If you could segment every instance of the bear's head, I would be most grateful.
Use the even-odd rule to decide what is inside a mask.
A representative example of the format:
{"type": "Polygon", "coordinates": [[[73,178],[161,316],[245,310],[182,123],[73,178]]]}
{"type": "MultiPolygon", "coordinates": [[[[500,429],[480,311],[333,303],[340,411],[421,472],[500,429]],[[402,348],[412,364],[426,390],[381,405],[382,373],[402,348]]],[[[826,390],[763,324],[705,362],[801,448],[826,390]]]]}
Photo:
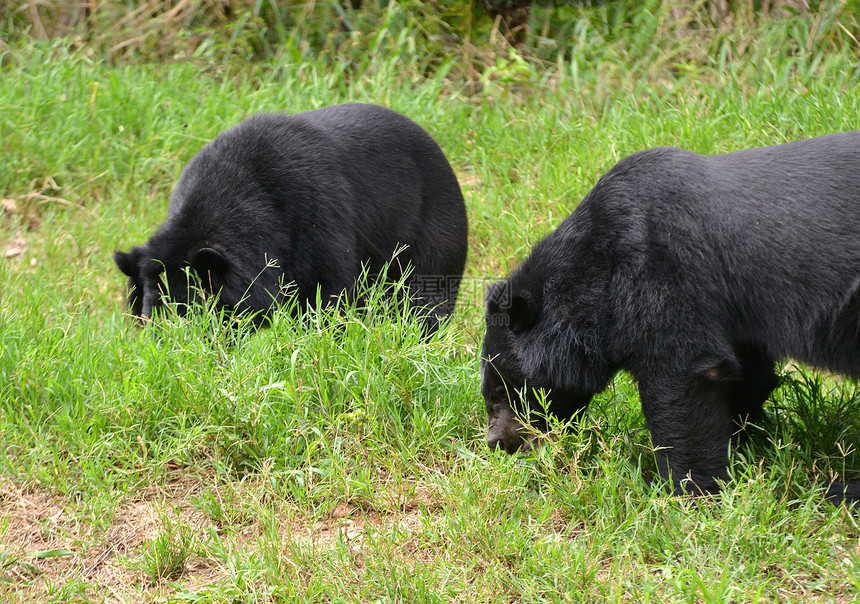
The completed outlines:
{"type": "Polygon", "coordinates": [[[546,415],[550,413],[562,421],[572,420],[585,409],[595,393],[603,389],[611,374],[606,362],[589,345],[588,325],[580,325],[560,307],[545,306],[547,297],[541,287],[532,282],[511,279],[491,286],[488,290],[485,315],[486,331],[481,354],[481,388],[488,415],[488,444],[490,448],[501,448],[512,454],[530,442],[528,424],[541,432],[547,429],[546,415]]]}
{"type": "Polygon", "coordinates": [[[209,245],[173,245],[158,234],[141,247],[134,247],[128,252],[116,251],[113,257],[117,266],[128,278],[128,304],[132,315],[144,322],[152,319],[154,313],[164,308],[166,302],[173,303],[177,313],[184,315],[192,304],[203,304],[214,297],[216,307],[227,321],[242,313],[252,313],[250,322],[253,327],[266,326],[278,292],[277,288],[264,288],[258,283],[237,273],[236,260],[226,252],[209,245]],[[267,289],[272,289],[277,293],[271,294],[267,289]]]}
{"type": "Polygon", "coordinates": [[[116,265],[128,278],[128,304],[132,314],[143,321],[151,319],[154,313],[163,307],[166,300],[175,303],[178,314],[185,314],[190,304],[203,302],[206,296],[221,292],[221,281],[229,266],[225,255],[211,248],[202,248],[189,255],[188,260],[179,262],[167,255],[152,254],[148,245],[133,248],[128,252],[116,251],[113,256],[116,265]]]}

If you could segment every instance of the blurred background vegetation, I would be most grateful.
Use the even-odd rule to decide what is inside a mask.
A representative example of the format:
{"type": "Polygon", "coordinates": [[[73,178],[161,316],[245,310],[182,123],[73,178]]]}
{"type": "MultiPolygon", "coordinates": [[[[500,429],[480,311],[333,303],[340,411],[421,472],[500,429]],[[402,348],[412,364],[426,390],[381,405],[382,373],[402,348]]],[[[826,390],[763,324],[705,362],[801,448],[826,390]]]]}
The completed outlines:
{"type": "Polygon", "coordinates": [[[327,62],[341,70],[362,69],[373,55],[402,55],[409,66],[422,65],[417,76],[433,74],[463,81],[514,80],[540,66],[552,68],[563,64],[611,61],[643,76],[666,74],[675,77],[705,67],[721,67],[725,62],[757,56],[765,23],[774,34],[765,41],[769,52],[808,58],[847,49],[860,50],[857,0],[177,0],[4,0],[0,5],[0,49],[23,39],[66,39],[70,47],[112,63],[196,60],[220,63],[256,61],[327,62]]]}

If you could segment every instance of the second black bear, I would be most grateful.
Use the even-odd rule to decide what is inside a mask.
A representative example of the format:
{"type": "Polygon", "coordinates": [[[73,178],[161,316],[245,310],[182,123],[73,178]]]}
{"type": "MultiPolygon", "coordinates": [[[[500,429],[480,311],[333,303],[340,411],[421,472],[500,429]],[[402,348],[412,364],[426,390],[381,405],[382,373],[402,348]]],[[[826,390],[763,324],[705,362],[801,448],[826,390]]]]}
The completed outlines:
{"type": "MultiPolygon", "coordinates": [[[[742,422],[761,413],[763,404],[777,384],[774,362],[788,357],[855,377],[860,376],[860,132],[849,132],[709,157],[674,148],[658,148],[635,153],[614,166],[561,225],[544,239],[506,281],[492,285],[486,297],[486,331],[481,358],[482,390],[489,417],[488,445],[514,452],[526,441],[519,416],[525,407],[538,408],[534,388],[546,391],[549,411],[562,419],[572,418],[622,368],[635,376],[661,474],[678,491],[713,492],[728,475],[728,450],[742,422]]],[[[860,484],[833,485],[830,496],[860,502],[860,484]]]]}
{"type": "Polygon", "coordinates": [[[453,310],[467,253],[467,214],[459,184],[441,149],[421,127],[394,111],[376,105],[346,104],[293,115],[259,114],[224,132],[202,148],[185,167],[172,195],[166,221],[144,245],[113,255],[117,265],[129,278],[129,304],[134,315],[148,319],[166,298],[184,305],[202,295],[217,294],[219,307],[236,312],[255,311],[254,324],[265,324],[274,309],[295,293],[301,307],[315,301],[318,291],[323,301],[351,292],[364,267],[375,278],[390,261],[386,279],[397,280],[409,264],[413,272],[406,280],[413,303],[428,310],[427,325],[430,331],[453,310]],[[188,272],[198,280],[195,288],[188,285],[188,272]]]}

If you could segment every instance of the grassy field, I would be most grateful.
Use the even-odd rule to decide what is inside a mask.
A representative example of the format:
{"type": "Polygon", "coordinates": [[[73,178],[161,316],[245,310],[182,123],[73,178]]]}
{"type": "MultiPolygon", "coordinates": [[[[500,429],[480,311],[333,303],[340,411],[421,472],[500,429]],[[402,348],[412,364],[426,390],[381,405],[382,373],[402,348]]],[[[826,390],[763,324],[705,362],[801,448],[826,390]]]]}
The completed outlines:
{"type": "Polygon", "coordinates": [[[855,383],[787,364],[782,385],[767,406],[775,422],[739,455],[722,497],[692,503],[647,487],[654,463],[634,383],[622,374],[599,396],[579,428],[551,434],[532,457],[488,452],[478,372],[483,288],[515,266],[538,240],[570,213],[603,172],[625,155],[650,146],[673,145],[711,154],[860,127],[860,79],[852,52],[808,53],[766,49],[782,30],[753,32],[763,49],[738,62],[719,55],[709,66],[683,62],[621,70],[613,53],[579,54],[542,66],[511,54],[470,82],[422,69],[416,59],[396,53],[355,66],[279,60],[245,64],[215,60],[149,64],[108,64],[61,41],[0,45],[0,245],[0,514],[0,599],[7,602],[840,602],[860,602],[860,526],[856,515],[821,502],[819,489],[829,477],[860,478],[860,391],[855,383]],[[169,194],[183,165],[215,134],[260,110],[296,112],[347,101],[383,103],[422,124],[438,141],[458,173],[470,214],[470,250],[466,283],[454,321],[428,342],[408,319],[374,312],[334,319],[320,312],[299,323],[279,314],[272,328],[231,346],[222,328],[203,313],[138,330],[123,310],[123,280],[110,253],[144,241],[163,219],[169,194]]]}

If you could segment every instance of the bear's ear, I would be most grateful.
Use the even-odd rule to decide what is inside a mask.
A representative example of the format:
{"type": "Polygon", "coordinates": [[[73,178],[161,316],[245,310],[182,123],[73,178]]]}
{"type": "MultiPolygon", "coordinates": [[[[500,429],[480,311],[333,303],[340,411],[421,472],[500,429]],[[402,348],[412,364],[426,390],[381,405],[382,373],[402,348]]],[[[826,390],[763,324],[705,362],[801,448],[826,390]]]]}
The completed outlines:
{"type": "Polygon", "coordinates": [[[126,275],[133,278],[137,278],[139,274],[139,266],[138,262],[140,257],[140,252],[139,248],[132,248],[131,252],[123,252],[118,250],[114,252],[113,257],[114,261],[119,269],[126,275]]]}
{"type": "Polygon", "coordinates": [[[528,292],[517,293],[512,295],[507,313],[510,320],[510,327],[515,334],[520,334],[534,327],[539,321],[541,314],[541,304],[528,292]]]}
{"type": "Polygon", "coordinates": [[[507,282],[497,282],[490,285],[485,296],[486,300],[486,313],[488,317],[495,315],[502,314],[503,308],[509,305],[508,297],[506,294],[508,290],[508,286],[507,282]]]}
{"type": "Polygon", "coordinates": [[[190,261],[190,265],[200,278],[204,278],[206,275],[219,276],[223,275],[229,268],[229,262],[225,255],[218,251],[212,248],[204,247],[194,253],[190,261]]]}

